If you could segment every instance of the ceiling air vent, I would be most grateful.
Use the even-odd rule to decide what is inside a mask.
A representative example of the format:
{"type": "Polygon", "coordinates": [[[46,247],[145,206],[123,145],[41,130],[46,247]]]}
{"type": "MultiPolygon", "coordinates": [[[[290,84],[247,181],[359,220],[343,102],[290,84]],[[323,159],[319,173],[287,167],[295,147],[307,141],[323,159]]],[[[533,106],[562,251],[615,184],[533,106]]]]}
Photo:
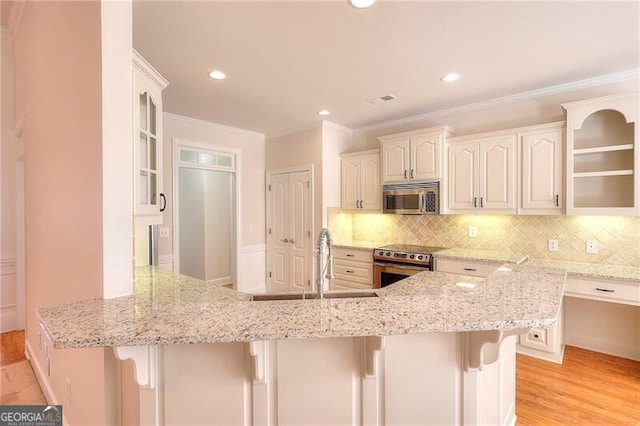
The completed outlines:
{"type": "Polygon", "coordinates": [[[379,96],[381,97],[367,99],[367,102],[374,104],[384,102],[386,102],[398,99],[396,95],[390,94],[385,94],[387,95],[379,96]]]}

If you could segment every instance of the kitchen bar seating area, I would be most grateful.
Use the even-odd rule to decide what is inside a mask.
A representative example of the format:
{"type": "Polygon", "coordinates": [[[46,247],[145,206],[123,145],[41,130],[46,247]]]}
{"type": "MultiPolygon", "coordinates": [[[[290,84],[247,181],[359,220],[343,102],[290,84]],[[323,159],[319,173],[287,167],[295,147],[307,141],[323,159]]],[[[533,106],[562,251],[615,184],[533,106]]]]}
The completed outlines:
{"type": "Polygon", "coordinates": [[[638,2],[412,2],[377,0],[365,5],[348,2],[172,2],[135,0],[82,2],[2,1],[0,208],[0,334],[24,331],[24,360],[3,367],[3,402],[17,401],[21,388],[37,382],[48,409],[56,408],[67,425],[258,425],[474,425],[638,423],[640,343],[640,156],[638,127],[640,68],[638,2]],[[36,380],[16,379],[16,364],[36,380]]]}

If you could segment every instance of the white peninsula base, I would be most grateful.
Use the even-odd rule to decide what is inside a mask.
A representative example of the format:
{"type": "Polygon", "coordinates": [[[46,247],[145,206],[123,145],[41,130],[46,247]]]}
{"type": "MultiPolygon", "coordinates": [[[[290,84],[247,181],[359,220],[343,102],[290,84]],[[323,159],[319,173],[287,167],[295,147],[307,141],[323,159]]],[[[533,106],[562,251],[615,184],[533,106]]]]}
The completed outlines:
{"type": "Polygon", "coordinates": [[[158,347],[157,358],[146,364],[144,360],[136,360],[137,373],[146,368],[150,378],[146,386],[125,386],[126,382],[133,383],[133,369],[122,368],[122,423],[126,424],[315,425],[467,425],[472,424],[515,425],[515,337],[510,333],[480,331],[397,335],[381,337],[357,337],[277,340],[266,342],[177,345],[158,347]]]}

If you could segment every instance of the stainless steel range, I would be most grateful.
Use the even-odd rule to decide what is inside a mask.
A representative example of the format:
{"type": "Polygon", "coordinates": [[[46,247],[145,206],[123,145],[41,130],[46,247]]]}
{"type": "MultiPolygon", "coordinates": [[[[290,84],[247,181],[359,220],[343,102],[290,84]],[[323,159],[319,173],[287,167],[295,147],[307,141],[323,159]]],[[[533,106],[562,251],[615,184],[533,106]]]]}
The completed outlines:
{"type": "Polygon", "coordinates": [[[405,278],[423,271],[433,270],[433,253],[445,249],[441,247],[433,247],[410,245],[389,245],[374,249],[373,257],[374,261],[374,288],[379,288],[387,286],[405,278]]]}

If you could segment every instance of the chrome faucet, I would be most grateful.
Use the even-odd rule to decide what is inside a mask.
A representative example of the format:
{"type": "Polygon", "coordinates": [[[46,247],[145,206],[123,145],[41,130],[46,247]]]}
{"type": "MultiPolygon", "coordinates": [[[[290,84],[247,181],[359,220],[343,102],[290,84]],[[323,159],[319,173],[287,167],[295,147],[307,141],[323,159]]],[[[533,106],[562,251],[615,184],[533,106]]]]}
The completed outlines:
{"type": "Polygon", "coordinates": [[[316,244],[316,254],[317,258],[316,262],[316,274],[317,272],[316,286],[318,298],[322,299],[324,290],[324,278],[330,280],[334,278],[333,265],[333,260],[331,250],[332,241],[329,232],[327,228],[322,228],[318,236],[316,244]],[[323,246],[325,242],[328,249],[327,260],[323,267],[323,246]]]}

